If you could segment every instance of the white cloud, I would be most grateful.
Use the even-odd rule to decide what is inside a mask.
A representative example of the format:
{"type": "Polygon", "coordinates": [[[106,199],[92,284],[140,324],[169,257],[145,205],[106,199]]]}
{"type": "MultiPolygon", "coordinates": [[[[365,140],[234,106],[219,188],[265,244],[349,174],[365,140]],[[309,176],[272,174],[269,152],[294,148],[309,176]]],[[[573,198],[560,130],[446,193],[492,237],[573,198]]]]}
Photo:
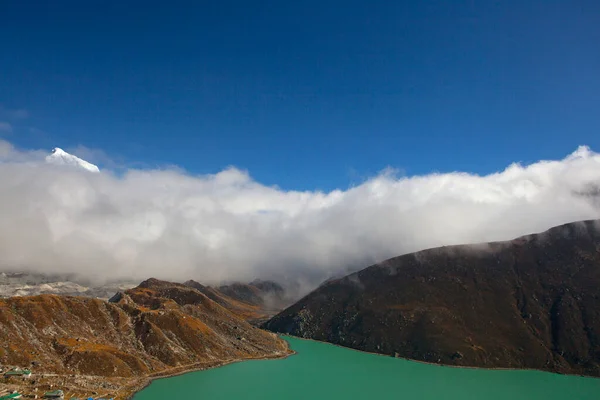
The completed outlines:
{"type": "Polygon", "coordinates": [[[8,142],[0,142],[0,269],[25,269],[81,273],[88,276],[144,279],[151,276],[174,280],[194,279],[207,283],[230,279],[249,280],[257,277],[302,280],[313,286],[330,275],[404,253],[441,245],[509,239],[575,220],[599,218],[600,156],[584,146],[560,161],[542,161],[526,166],[514,164],[495,174],[481,176],[465,173],[453,173],[397,178],[390,170],[345,191],[319,192],[285,191],[257,183],[246,171],[230,168],[214,175],[192,176],[176,169],[148,170],[129,170],[119,177],[106,171],[96,174],[56,167],[39,162],[45,153],[15,150],[8,142]]]}
{"type": "Polygon", "coordinates": [[[103,150],[99,149],[92,149],[82,145],[77,146],[72,148],[68,148],[67,151],[72,154],[84,160],[93,164],[101,164],[105,168],[113,169],[121,167],[121,165],[115,161],[112,157],[108,156],[103,150]]]}
{"type": "Polygon", "coordinates": [[[12,133],[13,129],[11,124],[7,122],[0,121],[0,133],[12,133]]]}

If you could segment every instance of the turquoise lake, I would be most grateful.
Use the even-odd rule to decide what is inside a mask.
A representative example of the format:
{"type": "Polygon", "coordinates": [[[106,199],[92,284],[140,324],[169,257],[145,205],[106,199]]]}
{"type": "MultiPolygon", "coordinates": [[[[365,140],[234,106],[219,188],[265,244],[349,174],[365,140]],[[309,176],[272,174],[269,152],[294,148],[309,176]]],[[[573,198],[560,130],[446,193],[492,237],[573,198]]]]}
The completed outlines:
{"type": "Polygon", "coordinates": [[[348,399],[392,399],[463,400],[468,399],[505,400],[600,399],[600,379],[561,375],[535,371],[466,369],[430,365],[401,359],[364,353],[323,343],[285,337],[297,354],[284,359],[274,360],[254,360],[237,363],[210,370],[194,372],[174,377],[156,380],[135,396],[135,400],[159,400],[183,398],[194,399],[242,400],[249,399],[273,400],[278,399],[294,400],[319,399],[335,400],[348,399]]]}

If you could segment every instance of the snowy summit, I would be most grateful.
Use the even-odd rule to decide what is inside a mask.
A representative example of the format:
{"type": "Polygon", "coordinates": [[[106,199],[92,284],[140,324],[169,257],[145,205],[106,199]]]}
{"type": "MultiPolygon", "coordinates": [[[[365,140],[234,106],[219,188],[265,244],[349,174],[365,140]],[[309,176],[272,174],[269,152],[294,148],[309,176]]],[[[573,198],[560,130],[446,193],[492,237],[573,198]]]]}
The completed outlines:
{"type": "Polygon", "coordinates": [[[51,154],[46,157],[46,162],[57,165],[66,165],[73,166],[85,169],[91,172],[99,172],[99,168],[97,166],[79,158],[59,148],[54,148],[51,154]]]}

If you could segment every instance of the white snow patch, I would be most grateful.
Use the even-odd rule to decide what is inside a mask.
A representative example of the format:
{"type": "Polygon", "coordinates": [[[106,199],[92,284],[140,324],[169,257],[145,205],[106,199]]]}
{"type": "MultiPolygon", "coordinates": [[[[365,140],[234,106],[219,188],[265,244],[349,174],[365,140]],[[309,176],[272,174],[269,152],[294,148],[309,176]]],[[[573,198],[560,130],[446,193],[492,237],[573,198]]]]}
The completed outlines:
{"type": "Polygon", "coordinates": [[[97,166],[75,156],[57,147],[52,150],[52,153],[45,158],[46,162],[57,165],[64,165],[77,167],[82,168],[91,172],[99,172],[99,168],[97,166]]]}

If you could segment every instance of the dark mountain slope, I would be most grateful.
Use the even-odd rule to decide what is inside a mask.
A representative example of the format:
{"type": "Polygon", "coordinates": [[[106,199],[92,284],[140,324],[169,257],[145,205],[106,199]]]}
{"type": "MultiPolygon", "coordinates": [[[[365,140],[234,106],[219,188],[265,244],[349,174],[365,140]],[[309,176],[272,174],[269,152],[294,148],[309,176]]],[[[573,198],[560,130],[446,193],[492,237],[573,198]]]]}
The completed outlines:
{"type": "Polygon", "coordinates": [[[487,367],[530,368],[600,376],[600,221],[586,221],[559,226],[541,234],[524,237],[508,242],[436,248],[394,258],[334,281],[328,282],[263,325],[273,331],[326,341],[358,349],[442,364],[487,367]]]}

